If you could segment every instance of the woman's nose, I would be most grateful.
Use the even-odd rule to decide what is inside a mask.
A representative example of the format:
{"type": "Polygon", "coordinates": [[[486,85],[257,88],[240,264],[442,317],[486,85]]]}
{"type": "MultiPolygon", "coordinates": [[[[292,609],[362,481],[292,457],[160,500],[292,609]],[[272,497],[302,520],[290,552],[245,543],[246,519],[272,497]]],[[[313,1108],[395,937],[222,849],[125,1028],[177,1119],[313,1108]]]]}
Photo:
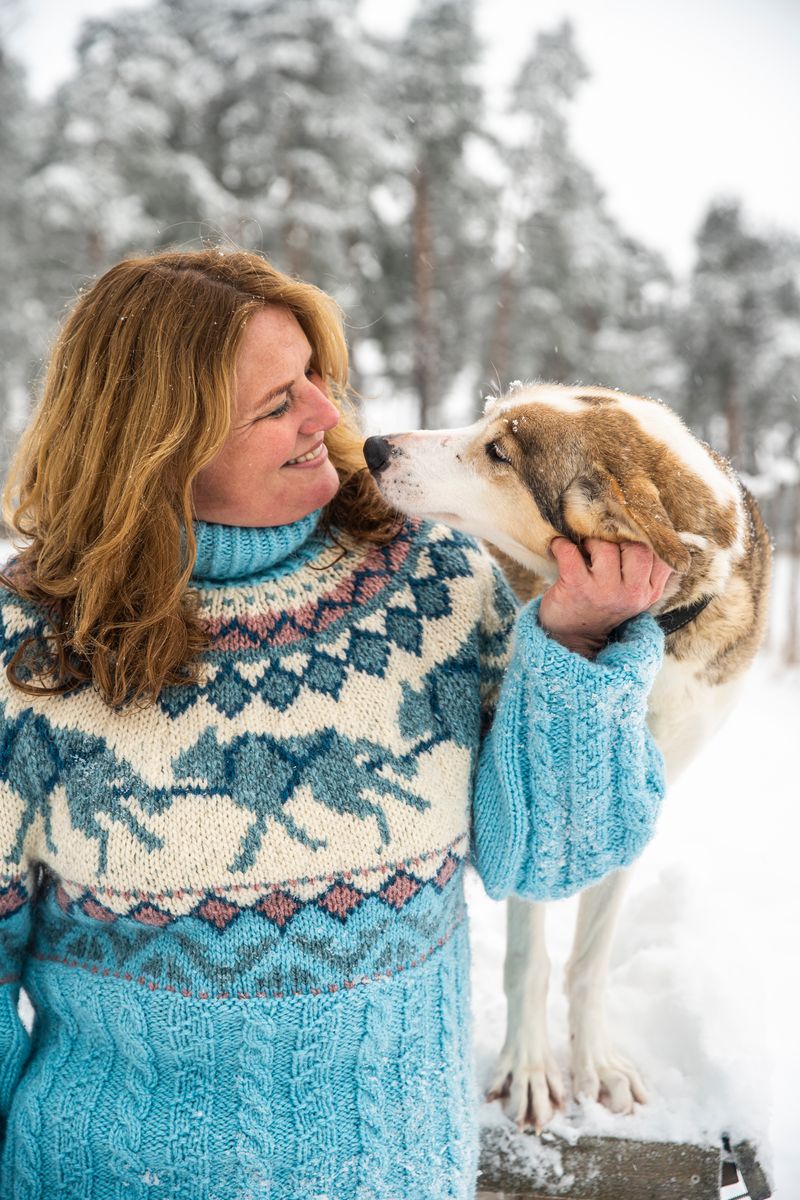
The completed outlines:
{"type": "Polygon", "coordinates": [[[306,411],[302,424],[303,431],[309,433],[331,429],[338,423],[340,415],[338,408],[330,399],[324,390],[309,380],[304,393],[304,399],[306,406],[306,411]]]}

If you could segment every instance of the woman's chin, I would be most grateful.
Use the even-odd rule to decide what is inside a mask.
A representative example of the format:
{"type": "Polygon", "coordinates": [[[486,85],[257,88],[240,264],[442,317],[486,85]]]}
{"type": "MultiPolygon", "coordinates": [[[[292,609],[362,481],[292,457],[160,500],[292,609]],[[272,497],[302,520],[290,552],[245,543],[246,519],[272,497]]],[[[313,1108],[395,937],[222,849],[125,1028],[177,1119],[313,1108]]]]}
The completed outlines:
{"type": "Polygon", "coordinates": [[[303,480],[303,486],[298,488],[283,488],[280,496],[249,495],[239,498],[237,502],[211,504],[201,503],[195,498],[195,519],[235,526],[250,527],[266,527],[291,524],[322,508],[330,502],[339,490],[340,482],[337,472],[329,463],[320,468],[320,477],[303,480]]]}
{"type": "Polygon", "coordinates": [[[333,466],[328,462],[323,466],[319,479],[313,481],[313,486],[309,486],[309,495],[307,513],[322,507],[330,502],[339,490],[340,482],[338,474],[333,466]]]}
{"type": "Polygon", "coordinates": [[[303,489],[303,494],[295,499],[286,498],[285,503],[279,508],[274,510],[278,515],[264,524],[287,524],[300,520],[329,503],[339,490],[340,483],[338,475],[331,465],[329,470],[325,470],[324,476],[314,482],[313,486],[303,489]]]}

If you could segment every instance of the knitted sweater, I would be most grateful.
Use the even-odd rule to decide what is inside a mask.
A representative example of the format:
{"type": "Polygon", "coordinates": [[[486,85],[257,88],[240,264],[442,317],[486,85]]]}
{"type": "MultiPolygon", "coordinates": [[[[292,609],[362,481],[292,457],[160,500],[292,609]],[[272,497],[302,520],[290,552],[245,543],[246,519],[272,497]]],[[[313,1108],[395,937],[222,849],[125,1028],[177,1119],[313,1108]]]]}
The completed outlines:
{"type": "MultiPolygon", "coordinates": [[[[90,685],[62,697],[31,698],[0,679],[0,1195],[6,1200],[462,1200],[474,1194],[477,1144],[469,1033],[468,940],[463,889],[464,862],[470,856],[491,895],[566,896],[635,857],[651,835],[663,788],[662,761],[645,727],[647,694],[661,658],[663,637],[651,617],[638,617],[591,663],[545,636],[533,602],[516,615],[512,595],[488,555],[471,540],[440,525],[408,522],[390,545],[341,556],[315,530],[316,514],[294,525],[261,531],[198,524],[197,588],[210,641],[201,685],[169,688],[148,710],[111,711],[90,685]],[[36,1011],[30,1039],[16,1013],[21,982],[36,1011]]],[[[35,610],[7,591],[0,593],[3,660],[42,622],[35,610]]]]}

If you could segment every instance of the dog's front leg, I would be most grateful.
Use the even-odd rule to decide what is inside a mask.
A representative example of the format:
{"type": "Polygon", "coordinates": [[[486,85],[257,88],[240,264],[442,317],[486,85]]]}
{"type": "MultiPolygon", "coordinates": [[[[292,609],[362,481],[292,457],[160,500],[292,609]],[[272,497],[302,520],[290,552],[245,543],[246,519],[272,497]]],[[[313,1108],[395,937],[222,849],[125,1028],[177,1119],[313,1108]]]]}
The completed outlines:
{"type": "Polygon", "coordinates": [[[614,1050],[607,1032],[605,997],[611,942],[617,917],[630,873],[629,869],[616,872],[581,894],[573,949],[567,966],[566,979],[569,1007],[573,1088],[576,1097],[599,1100],[617,1113],[633,1113],[634,1101],[646,1103],[646,1094],[636,1068],[614,1050]]]}
{"type": "Polygon", "coordinates": [[[507,1115],[522,1129],[533,1128],[538,1134],[564,1100],[562,1076],[549,1050],[546,1012],[549,965],[545,939],[545,904],[527,902],[513,897],[507,902],[507,945],[504,969],[504,987],[507,999],[507,1033],[487,1099],[501,1098],[507,1115]]]}

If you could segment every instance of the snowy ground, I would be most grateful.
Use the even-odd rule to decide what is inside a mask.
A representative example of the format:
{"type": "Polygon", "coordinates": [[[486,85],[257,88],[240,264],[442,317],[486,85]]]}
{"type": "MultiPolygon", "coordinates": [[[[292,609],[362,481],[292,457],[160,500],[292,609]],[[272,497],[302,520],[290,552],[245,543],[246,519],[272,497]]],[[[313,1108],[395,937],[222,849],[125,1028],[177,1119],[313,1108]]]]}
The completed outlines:
{"type": "MultiPolygon", "coordinates": [[[[721,1131],[757,1142],[780,1200],[800,1198],[800,1103],[793,1089],[800,1080],[800,1032],[796,1015],[800,990],[800,892],[797,885],[799,818],[800,671],[788,672],[767,651],[754,666],[743,700],[722,731],[668,795],[656,838],[637,865],[615,940],[609,994],[609,1022],[620,1049],[637,1062],[648,1086],[650,1102],[631,1117],[615,1117],[596,1104],[582,1111],[573,1106],[556,1120],[553,1129],[573,1139],[580,1132],[612,1132],[618,1136],[718,1142],[721,1131]]],[[[473,996],[479,1077],[485,1083],[502,1043],[505,1021],[502,973],[505,931],[504,905],[487,899],[474,875],[469,882],[473,945],[473,996]]],[[[566,1070],[566,1008],[561,987],[561,969],[568,955],[576,901],[551,905],[547,924],[554,966],[550,1000],[551,1034],[557,1056],[566,1070]]],[[[482,1119],[489,1124],[504,1120],[498,1103],[483,1106],[482,1119]]]]}

